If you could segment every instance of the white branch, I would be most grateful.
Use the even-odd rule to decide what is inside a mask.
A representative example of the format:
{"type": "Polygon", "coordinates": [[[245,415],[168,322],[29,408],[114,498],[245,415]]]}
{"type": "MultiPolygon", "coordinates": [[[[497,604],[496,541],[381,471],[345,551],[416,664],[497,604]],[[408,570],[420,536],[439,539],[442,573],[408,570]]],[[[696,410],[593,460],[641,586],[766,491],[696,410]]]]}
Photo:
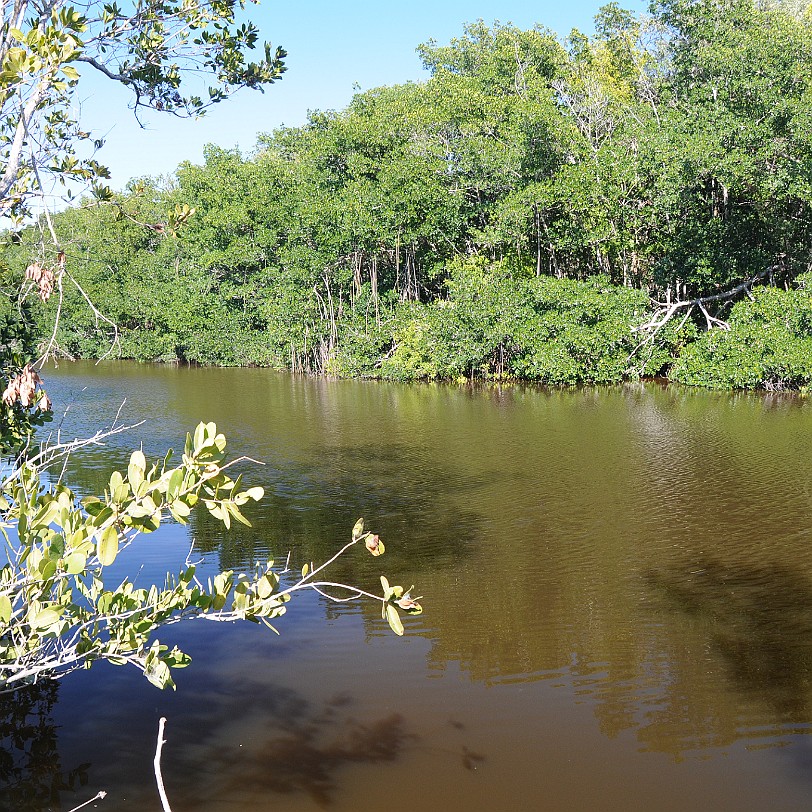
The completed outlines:
{"type": "Polygon", "coordinates": [[[154,761],[154,768],[157,786],[163,810],[163,812],[172,812],[167,796],[161,772],[161,767],[160,762],[163,744],[165,743],[163,736],[166,721],[166,717],[161,717],[159,721],[159,725],[156,750],[154,761]]]}
{"type": "Polygon", "coordinates": [[[9,209],[13,203],[13,198],[9,198],[10,191],[18,179],[24,141],[28,126],[36,109],[47,93],[50,86],[50,77],[46,76],[35,89],[22,111],[15,130],[15,135],[10,148],[5,171],[0,181],[0,215],[9,209]]]}
{"type": "Polygon", "coordinates": [[[106,791],[99,791],[94,797],[74,808],[68,811],[71,812],[77,812],[93,803],[97,800],[103,800],[107,795],[106,791]]]}

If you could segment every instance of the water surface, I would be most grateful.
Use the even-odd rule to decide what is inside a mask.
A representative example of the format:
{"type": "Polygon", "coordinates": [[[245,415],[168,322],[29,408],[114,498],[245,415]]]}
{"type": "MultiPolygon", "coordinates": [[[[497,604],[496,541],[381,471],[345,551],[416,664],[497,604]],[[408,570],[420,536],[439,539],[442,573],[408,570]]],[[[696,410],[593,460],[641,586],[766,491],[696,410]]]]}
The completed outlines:
{"type": "Polygon", "coordinates": [[[104,788],[109,793],[100,810],[158,808],[151,767],[159,716],[169,718],[163,766],[173,810],[375,810],[393,806],[435,810],[673,809],[806,810],[812,793],[812,404],[804,398],[710,393],[652,385],[580,390],[480,389],[304,379],[258,370],[227,370],[84,363],[64,365],[48,374],[49,394],[68,414],[50,426],[65,438],[86,435],[115,418],[144,424],[71,461],[64,475],[81,491],[98,491],[141,439],[148,456],[181,447],[185,433],[201,418],[216,421],[235,451],[265,463],[246,466],[247,479],[266,488],[267,498],[250,512],[254,528],[227,532],[205,517],[138,542],[115,566],[147,582],[183,561],[192,543],[205,568],[239,568],[270,556],[300,564],[329,557],[362,514],[388,544],[382,560],[354,553],[335,569],[335,577],[374,588],[381,572],[424,595],[424,615],[406,620],[405,638],[391,636],[375,605],[330,605],[317,596],[303,598],[279,624],[280,638],[253,626],[186,623],[163,635],[192,653],[193,667],[177,674],[177,694],[160,693],[133,671],[103,666],[67,677],[54,692],[19,699],[3,718],[30,711],[23,743],[5,737],[8,808],[68,809],[104,788]]]}

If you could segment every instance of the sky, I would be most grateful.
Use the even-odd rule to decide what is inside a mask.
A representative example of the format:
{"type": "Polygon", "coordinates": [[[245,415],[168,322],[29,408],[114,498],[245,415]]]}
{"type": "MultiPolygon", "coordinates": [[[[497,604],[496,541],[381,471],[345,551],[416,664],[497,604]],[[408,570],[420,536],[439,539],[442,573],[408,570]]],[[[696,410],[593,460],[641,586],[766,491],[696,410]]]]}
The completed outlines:
{"type": "MultiPolygon", "coordinates": [[[[589,34],[595,13],[605,0],[572,0],[568,3],[513,0],[411,0],[407,3],[358,0],[312,0],[306,3],[265,1],[258,5],[247,3],[247,15],[260,29],[260,40],[284,47],[289,52],[285,76],[262,93],[244,90],[208,111],[204,118],[188,121],[155,112],[140,114],[142,129],[128,108],[130,97],[126,90],[85,66],[79,91],[80,119],[84,128],[106,141],[98,159],[112,170],[112,188],[121,189],[131,177],[170,175],[182,161],[202,163],[204,146],[210,143],[251,153],[259,132],[270,132],[279,127],[304,125],[309,110],[340,110],[348,104],[355,92],[385,85],[424,80],[427,76],[414,49],[431,38],[442,45],[463,34],[464,24],[481,19],[490,24],[496,20],[527,29],[538,23],[565,37],[574,26],[589,34]]],[[[638,12],[647,5],[639,0],[621,0],[621,6],[638,12]]]]}

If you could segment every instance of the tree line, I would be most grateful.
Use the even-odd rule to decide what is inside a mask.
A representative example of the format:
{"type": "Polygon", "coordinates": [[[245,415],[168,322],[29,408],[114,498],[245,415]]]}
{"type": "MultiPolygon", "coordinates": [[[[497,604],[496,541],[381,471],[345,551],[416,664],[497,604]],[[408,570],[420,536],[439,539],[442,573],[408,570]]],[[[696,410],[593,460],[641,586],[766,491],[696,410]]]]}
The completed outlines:
{"type": "MultiPolygon", "coordinates": [[[[301,372],[402,379],[517,378],[553,384],[616,381],[648,375],[721,388],[807,388],[812,376],[812,14],[791,4],[741,0],[663,0],[639,17],[612,3],[599,10],[591,37],[574,30],[564,41],[547,29],[475,22],[446,46],[431,41],[418,49],[429,79],[358,93],[344,111],[312,112],[306,124],[260,135],[250,155],[209,146],[202,165],[182,163],[171,177],[136,179],[102,206],[91,198],[54,216],[54,226],[71,272],[95,307],[118,327],[99,320],[78,289],[66,290],[55,338],[58,350],[72,357],[99,357],[114,342],[122,357],[209,364],[264,365],[301,372]]],[[[38,226],[7,234],[2,261],[11,272],[29,264],[38,226]]],[[[38,314],[41,336],[50,336],[53,308],[38,314]]]]}

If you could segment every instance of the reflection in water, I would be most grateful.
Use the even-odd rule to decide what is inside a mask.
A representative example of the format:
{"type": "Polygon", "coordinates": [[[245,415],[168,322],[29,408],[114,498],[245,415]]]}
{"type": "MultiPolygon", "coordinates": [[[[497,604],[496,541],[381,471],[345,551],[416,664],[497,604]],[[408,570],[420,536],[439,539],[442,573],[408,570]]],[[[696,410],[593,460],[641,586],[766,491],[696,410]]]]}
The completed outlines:
{"type": "Polygon", "coordinates": [[[52,717],[54,705],[58,696],[58,683],[46,682],[0,695],[0,809],[19,812],[37,812],[48,809],[61,809],[60,800],[66,797],[77,798],[77,789],[87,784],[89,764],[85,763],[66,771],[62,766],[57,739],[57,729],[52,717]]]}
{"type": "MultiPolygon", "coordinates": [[[[274,719],[253,744],[250,751],[223,748],[214,731],[202,734],[195,747],[195,761],[199,764],[204,749],[206,766],[220,779],[202,786],[199,780],[185,787],[176,780],[186,804],[199,804],[202,809],[216,784],[218,795],[232,798],[247,792],[267,797],[269,793],[288,795],[304,792],[321,807],[330,806],[337,788],[341,771],[349,765],[372,765],[395,762],[406,745],[417,740],[417,735],[407,732],[403,717],[396,713],[368,722],[361,722],[351,715],[351,698],[346,694],[335,695],[316,709],[292,691],[276,691],[271,700],[272,707],[263,709],[264,716],[274,719]]],[[[181,760],[176,774],[195,775],[195,770],[181,760]]],[[[194,729],[194,721],[186,720],[187,728],[194,729]]]]}
{"type": "Polygon", "coordinates": [[[269,739],[261,749],[261,762],[256,764],[254,770],[234,769],[238,765],[242,766],[241,760],[220,765],[224,773],[231,776],[236,785],[248,783],[271,792],[287,794],[299,791],[307,793],[322,806],[327,807],[337,787],[337,771],[347,764],[378,764],[395,761],[407,737],[403,730],[403,719],[397,713],[369,725],[349,720],[322,739],[324,728],[333,724],[332,720],[320,720],[320,724],[289,730],[275,739],[269,739]]]}
{"type": "MultiPolygon", "coordinates": [[[[296,808],[374,809],[389,780],[426,789],[425,773],[434,775],[425,810],[493,806],[506,809],[607,808],[676,808],[753,809],[795,808],[812,784],[808,746],[812,712],[812,407],[803,397],[716,394],[650,384],[563,391],[508,386],[483,389],[301,379],[257,370],[203,370],[124,365],[100,367],[65,365],[50,383],[52,393],[101,388],[93,408],[115,414],[122,397],[144,409],[148,454],[179,446],[186,430],[202,417],[217,421],[235,450],[267,463],[245,473],[268,494],[250,515],[254,526],[225,532],[204,513],[194,515],[188,538],[178,527],[139,548],[151,568],[162,564],[166,546],[182,558],[192,537],[207,566],[244,567],[259,559],[322,561],[337,549],[361,514],[388,544],[385,560],[352,555],[332,575],[376,590],[382,570],[425,595],[423,616],[409,619],[404,640],[387,638],[377,606],[311,604],[281,620],[282,639],[262,644],[269,663],[286,647],[281,671],[296,675],[288,695],[271,679],[245,682],[245,671],[260,675],[268,666],[231,631],[208,630],[190,679],[182,675],[170,722],[192,738],[175,757],[177,810],[240,797],[246,808],[262,808],[264,793],[286,792],[296,808]],[[251,728],[251,755],[235,745],[247,718],[264,720],[251,728]],[[331,705],[331,694],[351,694],[352,706],[331,705]],[[221,692],[206,689],[222,669],[221,692]],[[427,755],[436,744],[443,761],[427,755]]],[[[110,466],[127,460],[120,437],[118,446],[77,460],[68,478],[89,491],[104,487],[110,466]]],[[[64,429],[81,435],[82,423],[64,429]]]]}
{"type": "Polygon", "coordinates": [[[731,686],[748,703],[764,708],[764,716],[738,719],[734,736],[764,736],[770,733],[763,728],[767,717],[771,719],[775,735],[808,731],[812,718],[810,689],[812,685],[812,580],[782,565],[758,567],[732,566],[706,557],[689,573],[650,573],[648,579],[654,588],[661,591],[676,611],[683,613],[699,628],[705,649],[717,654],[724,666],[724,673],[731,686]]]}
{"type": "Polygon", "coordinates": [[[76,747],[94,763],[94,788],[110,788],[106,806],[141,809],[154,808],[156,800],[151,770],[158,715],[168,716],[162,760],[162,771],[174,812],[228,809],[347,809],[346,784],[347,775],[359,775],[374,784],[384,768],[393,772],[413,758],[443,759],[447,774],[478,770],[486,761],[483,749],[461,722],[453,726],[442,721],[417,733],[414,708],[382,707],[370,706],[368,698],[350,689],[332,693],[330,668],[316,678],[324,690],[318,691],[294,662],[273,663],[274,646],[265,635],[239,628],[235,633],[244,650],[242,669],[236,670],[220,659],[230,641],[207,641],[208,632],[190,642],[195,659],[208,647],[218,663],[189,671],[177,694],[158,693],[135,675],[107,667],[93,697],[68,681],[67,705],[62,708],[60,738],[76,747]],[[292,672],[301,689],[275,680],[271,671],[292,672]]]}

